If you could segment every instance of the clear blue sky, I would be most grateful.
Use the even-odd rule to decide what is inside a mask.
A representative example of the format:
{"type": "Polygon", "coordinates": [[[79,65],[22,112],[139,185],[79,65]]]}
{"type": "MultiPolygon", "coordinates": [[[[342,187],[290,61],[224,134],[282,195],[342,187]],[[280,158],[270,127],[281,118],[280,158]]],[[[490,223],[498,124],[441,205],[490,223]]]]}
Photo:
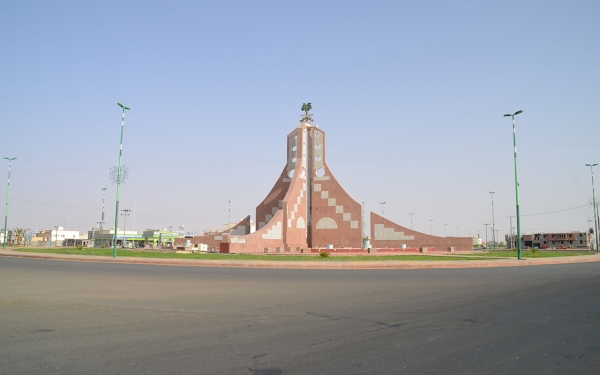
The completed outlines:
{"type": "Polygon", "coordinates": [[[129,167],[129,179],[122,189],[122,209],[137,203],[136,230],[184,225],[195,233],[227,223],[227,201],[232,200],[232,221],[254,214],[256,205],[266,196],[285,163],[286,136],[298,123],[302,102],[312,102],[315,121],[328,135],[328,164],[347,191],[368,209],[380,212],[379,201],[386,201],[385,217],[408,226],[408,212],[414,212],[414,229],[429,232],[429,219],[433,219],[434,234],[443,235],[445,222],[451,235],[483,232],[483,223],[491,222],[490,190],[495,192],[496,222],[501,234],[508,231],[508,215],[514,215],[514,178],[511,122],[501,115],[523,109],[516,122],[523,215],[580,207],[560,213],[522,217],[523,231],[586,230],[591,215],[591,173],[584,163],[599,162],[600,3],[596,1],[364,1],[212,1],[96,1],[8,1],[0,3],[0,127],[2,156],[17,157],[12,170],[9,226],[41,229],[63,224],[85,231],[100,220],[101,186],[107,189],[107,226],[113,226],[115,186],[109,183],[109,168],[117,164],[121,113],[116,101],[127,104],[123,162],[129,167]]]}

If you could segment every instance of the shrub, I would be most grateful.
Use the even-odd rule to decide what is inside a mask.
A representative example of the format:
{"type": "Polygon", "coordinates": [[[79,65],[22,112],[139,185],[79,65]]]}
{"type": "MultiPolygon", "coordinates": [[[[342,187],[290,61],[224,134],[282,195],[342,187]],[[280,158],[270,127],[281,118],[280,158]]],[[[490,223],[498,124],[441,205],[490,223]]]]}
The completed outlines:
{"type": "Polygon", "coordinates": [[[532,254],[535,254],[537,251],[538,250],[534,247],[533,246],[531,250],[532,254]]]}
{"type": "Polygon", "coordinates": [[[82,245],[78,245],[77,248],[80,252],[81,251],[83,250],[83,246],[82,245]]]}
{"type": "Polygon", "coordinates": [[[325,251],[319,251],[319,257],[321,258],[325,258],[329,257],[330,253],[325,251]]]}

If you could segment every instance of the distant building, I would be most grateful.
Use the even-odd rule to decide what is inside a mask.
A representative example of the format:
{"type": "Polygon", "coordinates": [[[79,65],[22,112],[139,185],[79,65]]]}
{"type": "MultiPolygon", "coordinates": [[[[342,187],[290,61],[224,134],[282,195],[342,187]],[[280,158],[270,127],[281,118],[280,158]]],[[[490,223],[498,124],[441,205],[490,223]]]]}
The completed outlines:
{"type": "Polygon", "coordinates": [[[37,237],[41,237],[44,242],[50,243],[54,243],[58,246],[63,246],[63,242],[68,239],[79,239],[80,235],[79,231],[64,230],[60,225],[57,229],[48,229],[40,231],[37,237]]]}
{"type": "MultiPolygon", "coordinates": [[[[90,232],[89,230],[86,238],[92,241],[92,245],[95,247],[113,247],[114,236],[115,232],[113,228],[101,230],[94,226],[90,232]]],[[[134,231],[123,231],[119,230],[117,233],[117,246],[122,248],[125,243],[131,244],[132,247],[137,247],[137,243],[143,242],[143,237],[138,232],[134,231]]]]}
{"type": "MultiPolygon", "coordinates": [[[[521,246],[526,247],[549,248],[553,247],[580,248],[590,248],[593,243],[593,234],[587,232],[573,231],[574,232],[551,233],[541,233],[525,235],[521,235],[521,246]]],[[[505,238],[508,245],[513,244],[512,246],[516,248],[516,235],[506,235],[505,238]]]]}
{"type": "Polygon", "coordinates": [[[174,239],[180,237],[180,233],[176,231],[169,230],[163,229],[164,230],[150,229],[146,229],[142,234],[144,245],[155,245],[161,247],[169,247],[174,245],[174,239]]]}

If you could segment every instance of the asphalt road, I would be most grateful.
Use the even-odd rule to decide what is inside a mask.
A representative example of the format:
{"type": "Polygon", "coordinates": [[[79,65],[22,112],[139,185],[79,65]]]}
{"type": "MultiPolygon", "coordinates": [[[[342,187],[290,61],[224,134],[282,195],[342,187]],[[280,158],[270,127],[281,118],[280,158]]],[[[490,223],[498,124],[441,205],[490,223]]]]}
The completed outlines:
{"type": "Polygon", "coordinates": [[[314,270],[240,269],[73,262],[4,258],[0,260],[0,374],[249,374],[258,375],[301,374],[600,374],[600,263],[477,269],[391,270],[314,270]]]}

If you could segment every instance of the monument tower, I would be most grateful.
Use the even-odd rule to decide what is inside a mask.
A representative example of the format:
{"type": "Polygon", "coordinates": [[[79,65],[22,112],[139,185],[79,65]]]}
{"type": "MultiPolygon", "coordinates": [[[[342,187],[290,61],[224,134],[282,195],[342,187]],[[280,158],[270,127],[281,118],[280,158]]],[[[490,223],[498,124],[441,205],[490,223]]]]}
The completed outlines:
{"type": "MultiPolygon", "coordinates": [[[[310,113],[312,103],[304,103],[302,109],[305,113],[300,121],[300,125],[287,135],[287,157],[285,166],[269,193],[256,208],[256,232],[250,233],[250,220],[249,216],[230,229],[220,232],[194,237],[194,243],[204,243],[229,253],[299,252],[307,248],[362,248],[362,206],[347,193],[333,175],[327,163],[326,133],[315,124],[310,113]]],[[[403,227],[371,212],[371,223],[372,245],[376,248],[398,249],[424,247],[442,250],[449,248],[460,250],[472,250],[471,238],[438,237],[425,234],[403,227]]]]}

